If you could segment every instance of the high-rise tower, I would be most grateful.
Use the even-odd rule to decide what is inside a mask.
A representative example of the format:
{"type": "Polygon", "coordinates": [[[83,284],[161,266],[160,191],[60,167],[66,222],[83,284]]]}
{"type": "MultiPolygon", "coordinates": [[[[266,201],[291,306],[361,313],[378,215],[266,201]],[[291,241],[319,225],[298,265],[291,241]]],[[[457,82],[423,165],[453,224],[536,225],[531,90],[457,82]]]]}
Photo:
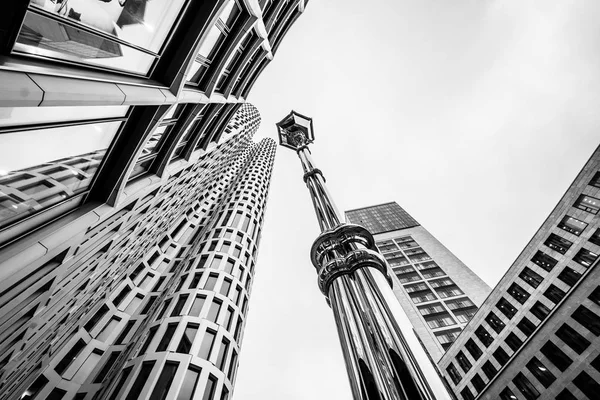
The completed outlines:
{"type": "Polygon", "coordinates": [[[349,222],[364,226],[373,233],[378,247],[386,259],[393,272],[393,289],[412,325],[417,336],[433,361],[437,362],[486,298],[491,289],[474,273],[403,209],[395,202],[346,211],[346,218],[349,222]]]}
{"type": "Polygon", "coordinates": [[[486,399],[519,400],[550,399],[563,400],[600,399],[600,267],[600,147],[593,154],[549,215],[460,335],[440,360],[439,366],[457,397],[462,400],[486,399]]]}
{"type": "MultiPolygon", "coordinates": [[[[267,138],[258,144],[250,144],[250,138],[258,126],[259,116],[252,106],[244,105],[229,124],[223,139],[201,162],[183,167],[164,184],[158,184],[136,193],[116,210],[101,206],[95,209],[97,219],[87,228],[81,229],[88,217],[74,217],[57,232],[39,232],[36,236],[37,244],[45,243],[47,254],[32,262],[30,254],[37,246],[30,247],[23,252],[2,252],[2,379],[1,398],[86,398],[161,399],[176,392],[179,399],[188,399],[195,391],[207,399],[226,399],[232,391],[253,276],[275,150],[275,142],[267,138]]],[[[44,168],[70,165],[72,159],[64,159],[44,168]]]]}
{"type": "Polygon", "coordinates": [[[5,3],[0,14],[0,309],[0,398],[47,399],[182,398],[227,399],[232,389],[254,267],[272,161],[273,145],[267,141],[253,147],[250,140],[259,123],[258,110],[244,102],[258,77],[273,58],[287,32],[306,7],[307,0],[111,0],[32,0],[5,3]]]}

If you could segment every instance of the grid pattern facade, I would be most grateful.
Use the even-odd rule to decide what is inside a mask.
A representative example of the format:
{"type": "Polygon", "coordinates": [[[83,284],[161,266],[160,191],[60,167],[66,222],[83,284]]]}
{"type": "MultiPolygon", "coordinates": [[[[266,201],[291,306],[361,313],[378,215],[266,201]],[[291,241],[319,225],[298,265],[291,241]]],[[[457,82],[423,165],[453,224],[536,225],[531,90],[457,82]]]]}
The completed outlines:
{"type": "Polygon", "coordinates": [[[384,204],[352,210],[345,212],[346,218],[348,222],[360,225],[368,229],[373,234],[377,234],[402,229],[418,226],[418,222],[413,218],[401,207],[395,202],[391,202],[384,204]]]}
{"type": "Polygon", "coordinates": [[[85,214],[64,232],[56,232],[40,241],[48,246],[48,252],[34,261],[3,252],[2,272],[2,342],[0,366],[0,398],[78,398],[142,398],[163,399],[176,393],[182,400],[200,392],[205,399],[228,399],[233,387],[253,276],[276,144],[270,138],[251,146],[251,137],[258,127],[259,117],[253,106],[245,105],[228,126],[232,133],[197,163],[183,167],[165,182],[159,182],[134,196],[117,209],[105,206],[94,209],[97,221],[89,225],[85,214]]]}
{"type": "Polygon", "coordinates": [[[597,399],[600,388],[600,285],[600,272],[597,267],[600,250],[600,222],[598,215],[600,204],[600,153],[598,148],[550,215],[440,362],[439,366],[456,395],[461,399],[512,399],[527,400],[540,398],[565,399],[597,399]]]}
{"type": "Polygon", "coordinates": [[[410,321],[417,336],[431,359],[438,361],[446,350],[475,313],[478,307],[490,292],[490,288],[403,209],[394,202],[345,212],[348,222],[358,223],[366,227],[372,226],[380,230],[375,236],[377,246],[386,259],[391,271],[394,292],[410,321]]]}

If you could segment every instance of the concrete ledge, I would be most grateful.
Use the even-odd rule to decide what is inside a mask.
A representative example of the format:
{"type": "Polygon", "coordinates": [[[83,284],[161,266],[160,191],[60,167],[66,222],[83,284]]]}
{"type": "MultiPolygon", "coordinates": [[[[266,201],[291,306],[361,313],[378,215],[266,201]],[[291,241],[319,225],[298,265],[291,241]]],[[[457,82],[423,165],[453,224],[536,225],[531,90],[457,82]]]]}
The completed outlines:
{"type": "Polygon", "coordinates": [[[44,93],[27,74],[17,72],[5,71],[0,71],[0,107],[35,107],[41,104],[44,97],[44,93]]]}
{"type": "Polygon", "coordinates": [[[126,95],[122,92],[116,84],[112,83],[71,79],[52,76],[29,74],[29,76],[44,92],[43,99],[39,106],[82,106],[105,105],[122,105],[126,99],[126,95]]]}

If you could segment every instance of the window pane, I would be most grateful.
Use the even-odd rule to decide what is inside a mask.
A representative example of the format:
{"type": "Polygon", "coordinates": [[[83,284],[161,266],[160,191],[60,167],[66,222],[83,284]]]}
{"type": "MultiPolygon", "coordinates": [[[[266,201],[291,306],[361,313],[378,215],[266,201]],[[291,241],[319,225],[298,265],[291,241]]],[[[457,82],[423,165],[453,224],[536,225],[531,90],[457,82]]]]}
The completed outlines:
{"type": "Polygon", "coordinates": [[[214,343],[216,333],[214,331],[208,330],[207,330],[202,340],[201,347],[198,355],[200,358],[208,360],[211,351],[214,343]]]}
{"type": "Polygon", "coordinates": [[[529,298],[529,293],[516,283],[514,283],[508,288],[508,293],[520,303],[524,305],[525,301],[529,298]]]}
{"type": "Polygon", "coordinates": [[[577,201],[574,206],[578,208],[588,212],[592,214],[597,214],[600,209],[600,200],[590,196],[585,195],[581,195],[577,201]]]}
{"type": "Polygon", "coordinates": [[[179,363],[173,362],[166,362],[158,380],[151,395],[150,400],[163,400],[166,398],[171,385],[177,370],[179,363]]]}
{"type": "Polygon", "coordinates": [[[121,123],[117,121],[104,123],[42,129],[0,134],[0,226],[57,203],[86,189],[89,185],[107,149],[114,137],[121,123]],[[34,150],[31,143],[37,143],[34,150]]]}
{"type": "Polygon", "coordinates": [[[207,317],[208,320],[216,323],[220,309],[221,305],[222,304],[218,302],[213,300],[213,301],[209,310],[207,317]]]}
{"type": "Polygon", "coordinates": [[[471,363],[466,356],[461,350],[457,354],[456,359],[459,365],[463,370],[465,373],[469,370],[471,369],[472,365],[471,363]]]}
{"type": "Polygon", "coordinates": [[[600,384],[593,378],[588,374],[584,370],[573,380],[573,384],[586,395],[589,399],[593,399],[597,398],[598,394],[600,391],[600,384]]]}
{"type": "MultiPolygon", "coordinates": [[[[155,56],[136,49],[102,37],[82,29],[70,25],[62,21],[54,20],[38,14],[28,11],[24,22],[14,47],[14,51],[52,58],[61,60],[79,62],[114,69],[127,71],[139,74],[146,74],[154,62],[155,56]]],[[[96,15],[101,18],[100,14],[96,15]]]]}
{"type": "MultiPolygon", "coordinates": [[[[212,59],[218,49],[225,38],[225,36],[217,26],[213,25],[204,40],[199,50],[199,55],[207,59],[212,59]]],[[[193,77],[188,75],[188,81],[193,77]]]]}
{"type": "Polygon", "coordinates": [[[513,380],[514,384],[517,388],[524,396],[528,400],[534,400],[538,398],[540,394],[532,383],[527,379],[523,373],[519,372],[513,380]]]}
{"type": "Polygon", "coordinates": [[[541,353],[547,358],[562,372],[563,372],[572,364],[572,360],[557,346],[553,342],[549,341],[541,347],[541,353]]]}
{"type": "Polygon", "coordinates": [[[217,380],[213,375],[209,375],[208,381],[205,390],[202,400],[214,400],[214,393],[216,388],[217,380]]]}
{"type": "Polygon", "coordinates": [[[155,0],[149,1],[145,0],[109,1],[79,0],[67,2],[44,2],[38,6],[72,21],[84,24],[88,26],[154,52],[158,52],[176,19],[185,0],[155,0]]]}
{"type": "Polygon", "coordinates": [[[521,273],[519,275],[520,278],[531,286],[531,287],[536,288],[540,285],[543,280],[542,276],[541,276],[526,266],[521,273]]]}
{"type": "Polygon", "coordinates": [[[165,332],[163,337],[160,342],[157,348],[157,352],[165,351],[167,348],[175,331],[177,327],[177,324],[169,324],[165,332]]]}
{"type": "Polygon", "coordinates": [[[600,317],[586,307],[581,305],[575,311],[572,315],[573,320],[574,319],[591,332],[596,336],[600,336],[600,317]]]}
{"type": "Polygon", "coordinates": [[[542,362],[535,357],[533,357],[526,365],[527,368],[544,387],[548,388],[556,379],[556,378],[546,367],[542,362]]]}
{"type": "Polygon", "coordinates": [[[151,361],[149,362],[145,362],[143,363],[139,373],[126,398],[126,400],[137,400],[139,395],[146,383],[156,361],[151,361]]]}
{"type": "Polygon", "coordinates": [[[195,299],[189,312],[189,315],[199,317],[205,301],[205,297],[201,296],[197,296],[195,299]]]}
{"type": "Polygon", "coordinates": [[[569,216],[565,216],[559,224],[558,226],[562,229],[577,236],[579,236],[587,226],[588,224],[584,223],[584,222],[569,216]]]}
{"type": "Polygon", "coordinates": [[[188,325],[184,332],[183,336],[178,346],[176,352],[181,353],[188,354],[190,351],[195,337],[198,330],[198,326],[188,325]]]}
{"type": "Polygon", "coordinates": [[[557,337],[558,337],[578,354],[582,354],[585,349],[587,349],[591,343],[567,324],[563,324],[556,332],[557,337]]]}
{"type": "Polygon", "coordinates": [[[499,333],[504,329],[505,325],[493,312],[490,312],[486,318],[485,319],[492,328],[492,329],[498,333],[499,333]]]}
{"type": "Polygon", "coordinates": [[[501,298],[497,304],[497,306],[496,306],[504,315],[510,319],[516,314],[517,310],[510,302],[503,298],[501,298]]]}
{"type": "Polygon", "coordinates": [[[199,372],[195,370],[188,369],[178,395],[177,400],[192,400],[195,390],[199,376],[199,372]]]}
{"type": "Polygon", "coordinates": [[[548,238],[545,242],[545,245],[561,254],[565,254],[572,244],[569,240],[563,238],[555,234],[550,234],[548,238]]]}

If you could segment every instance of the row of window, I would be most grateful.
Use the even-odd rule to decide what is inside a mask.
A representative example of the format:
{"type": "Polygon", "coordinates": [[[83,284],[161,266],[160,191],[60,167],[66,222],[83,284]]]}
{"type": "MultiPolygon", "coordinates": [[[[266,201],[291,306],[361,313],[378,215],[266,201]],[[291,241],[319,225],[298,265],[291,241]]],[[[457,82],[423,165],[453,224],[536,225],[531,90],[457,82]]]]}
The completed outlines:
{"type": "MultiPolygon", "coordinates": [[[[567,215],[559,222],[558,227],[579,237],[589,224],[567,215]]],[[[565,254],[574,243],[555,234],[551,233],[543,244],[561,254],[565,254]]],[[[542,284],[544,277],[526,265],[519,274],[519,278],[534,290],[542,284]]],[[[531,261],[545,271],[549,272],[557,265],[558,261],[541,251],[537,251],[531,261]]],[[[573,206],[595,215],[598,209],[599,200],[587,195],[581,195],[573,206]]],[[[509,287],[507,292],[517,303],[524,304],[530,297],[530,292],[515,281],[509,287]]],[[[597,260],[598,255],[582,247],[572,260],[587,269],[597,260]]],[[[554,306],[549,306],[546,301],[536,301],[528,311],[540,321],[544,321],[554,306]]],[[[581,277],[581,273],[570,267],[566,266],[557,278],[569,286],[574,286],[581,277]]],[[[559,303],[566,295],[564,291],[555,285],[551,283],[543,293],[545,298],[555,305],[559,303]]],[[[510,320],[516,315],[517,309],[506,298],[501,298],[496,305],[497,309],[510,320]]],[[[517,324],[517,328],[527,337],[531,336],[539,323],[524,316],[517,324]]],[[[505,328],[505,323],[492,311],[486,316],[485,320],[495,333],[499,333],[505,328]]],[[[484,326],[479,326],[475,331],[475,335],[484,346],[489,347],[495,340],[484,326]]],[[[582,305],[572,316],[577,320],[582,322],[585,315],[587,323],[595,324],[595,314],[588,310],[584,310],[582,305]]],[[[465,348],[474,359],[478,360],[483,353],[474,340],[470,339],[465,343],[465,348]]],[[[512,331],[505,339],[505,343],[514,351],[518,350],[524,342],[512,331]]],[[[462,351],[456,355],[456,361],[461,368],[465,372],[471,368],[471,363],[462,351]]],[[[462,377],[451,363],[447,371],[453,382],[457,384],[461,381],[462,377]]],[[[492,355],[503,366],[509,358],[501,347],[492,355]]],[[[476,375],[471,382],[478,392],[485,386],[480,376],[476,375]]],[[[488,361],[481,367],[490,380],[495,375],[488,361]]],[[[591,235],[590,242],[600,246],[600,228],[591,235]]],[[[600,188],[600,172],[597,172],[589,184],[600,188]]],[[[569,332],[568,337],[575,336],[569,327],[565,325],[560,332],[569,332]]],[[[465,391],[470,393],[469,389],[465,387],[465,391]]]]}
{"type": "MultiPolygon", "coordinates": [[[[554,334],[559,339],[576,353],[580,355],[591,345],[590,341],[583,336],[568,323],[563,323],[554,334]]],[[[580,305],[571,315],[572,319],[576,321],[578,325],[588,330],[595,336],[600,336],[600,316],[584,305],[580,305]]],[[[573,363],[572,359],[563,352],[552,340],[548,340],[540,349],[541,353],[559,370],[563,372],[573,363]]],[[[526,366],[532,374],[547,389],[557,378],[534,356],[526,366]]],[[[529,390],[530,387],[536,389],[533,385],[527,384],[528,380],[523,376],[524,380],[517,376],[513,382],[524,395],[527,400],[533,400],[540,396],[539,392],[529,390]]],[[[484,353],[473,340],[469,339],[465,344],[465,348],[473,358],[477,361],[484,353]]],[[[456,362],[465,373],[472,368],[471,362],[463,352],[459,351],[456,357],[456,362]]],[[[510,356],[499,346],[493,353],[493,357],[502,368],[509,360],[510,356]]],[[[487,347],[494,341],[488,332],[481,325],[474,333],[487,347]]],[[[516,334],[510,333],[506,339],[507,345],[515,352],[522,346],[523,342],[516,334]]],[[[493,379],[497,373],[496,367],[488,360],[480,367],[488,380],[493,379]]],[[[517,326],[526,336],[530,336],[535,329],[535,325],[525,318],[517,326]]],[[[446,371],[453,382],[457,385],[463,378],[454,365],[451,362],[446,371]]],[[[486,385],[480,375],[476,372],[471,382],[478,394],[486,385]]],[[[600,285],[587,297],[600,307],[600,285]]],[[[474,399],[474,394],[466,387],[461,393],[465,400],[474,399]]],[[[502,393],[511,393],[507,387],[502,393]]],[[[600,365],[598,359],[595,366],[600,365]]]]}

